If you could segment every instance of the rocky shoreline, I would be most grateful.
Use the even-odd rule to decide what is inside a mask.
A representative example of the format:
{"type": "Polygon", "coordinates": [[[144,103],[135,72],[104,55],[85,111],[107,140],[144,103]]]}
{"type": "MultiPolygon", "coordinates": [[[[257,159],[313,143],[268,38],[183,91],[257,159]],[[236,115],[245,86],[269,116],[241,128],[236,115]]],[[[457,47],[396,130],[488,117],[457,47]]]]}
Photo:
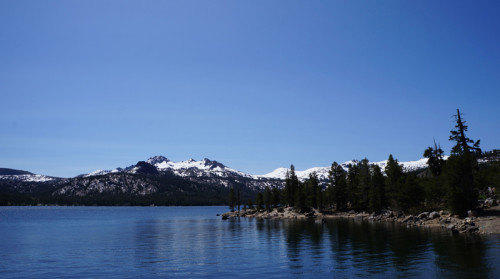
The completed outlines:
{"type": "Polygon", "coordinates": [[[245,217],[269,219],[297,219],[314,218],[319,222],[323,222],[330,218],[359,218],[375,222],[396,222],[409,227],[443,228],[450,231],[455,234],[470,234],[474,233],[487,234],[500,234],[500,206],[497,205],[486,209],[478,216],[473,216],[462,218],[443,210],[430,212],[423,212],[417,215],[410,215],[390,210],[386,210],[379,214],[352,211],[348,212],[334,212],[312,210],[307,212],[297,212],[291,207],[281,208],[275,208],[271,211],[251,209],[242,210],[239,212],[228,212],[221,215],[223,219],[228,219],[241,217],[245,217]]]}

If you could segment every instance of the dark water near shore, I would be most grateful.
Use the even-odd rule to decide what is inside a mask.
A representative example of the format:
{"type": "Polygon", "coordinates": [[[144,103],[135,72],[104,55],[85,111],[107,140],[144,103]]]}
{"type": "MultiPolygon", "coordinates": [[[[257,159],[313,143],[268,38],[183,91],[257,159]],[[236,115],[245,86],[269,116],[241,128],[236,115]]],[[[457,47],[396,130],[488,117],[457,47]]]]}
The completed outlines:
{"type": "Polygon", "coordinates": [[[227,207],[0,207],[0,278],[209,278],[313,278],[393,277],[462,278],[500,278],[500,236],[454,236],[443,230],[411,229],[390,223],[376,224],[359,220],[335,219],[323,224],[314,221],[241,219],[223,221],[215,214],[225,212],[227,207]]]}

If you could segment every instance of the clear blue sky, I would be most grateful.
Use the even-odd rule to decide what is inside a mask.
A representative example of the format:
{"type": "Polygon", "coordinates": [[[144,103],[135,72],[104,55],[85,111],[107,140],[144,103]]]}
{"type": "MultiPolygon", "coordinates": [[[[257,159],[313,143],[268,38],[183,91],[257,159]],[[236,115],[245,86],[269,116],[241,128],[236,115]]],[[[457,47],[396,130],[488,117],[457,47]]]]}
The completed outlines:
{"type": "Polygon", "coordinates": [[[221,1],[5,1],[0,2],[0,167],[22,169],[41,174],[68,177],[96,170],[127,166],[155,155],[163,155],[175,161],[210,158],[247,173],[262,174],[293,163],[298,170],[366,157],[371,161],[385,160],[391,152],[399,161],[418,160],[435,137],[447,154],[452,145],[448,140],[456,107],[464,111],[472,140],[480,139],[484,150],[500,147],[500,1],[494,1],[221,1]]]}

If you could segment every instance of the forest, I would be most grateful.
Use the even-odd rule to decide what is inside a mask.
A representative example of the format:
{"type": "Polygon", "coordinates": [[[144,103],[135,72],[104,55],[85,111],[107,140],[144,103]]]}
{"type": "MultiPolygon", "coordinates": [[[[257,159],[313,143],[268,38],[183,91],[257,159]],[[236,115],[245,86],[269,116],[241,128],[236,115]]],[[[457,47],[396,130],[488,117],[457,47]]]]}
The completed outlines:
{"type": "MultiPolygon", "coordinates": [[[[413,213],[443,209],[447,208],[453,214],[464,216],[470,210],[481,210],[477,200],[483,200],[495,194],[495,190],[500,184],[500,150],[482,152],[479,146],[480,140],[474,141],[466,136],[468,128],[462,114],[457,110],[454,129],[450,131],[449,140],[455,144],[451,150],[449,158],[445,158],[443,150],[434,142],[433,146],[424,150],[423,156],[428,159],[428,168],[422,171],[406,172],[394,157],[390,154],[384,170],[377,165],[371,165],[368,159],[364,159],[355,164],[349,165],[347,171],[335,161],[329,171],[329,181],[325,188],[321,187],[317,175],[313,173],[303,182],[298,180],[293,164],[287,174],[284,189],[268,188],[258,193],[254,202],[251,198],[242,206],[246,208],[255,208],[270,211],[273,207],[290,206],[299,211],[305,212],[313,208],[320,210],[354,211],[379,212],[383,209],[389,209],[413,213]]],[[[232,211],[241,205],[233,188],[229,194],[229,206],[232,211]]]]}

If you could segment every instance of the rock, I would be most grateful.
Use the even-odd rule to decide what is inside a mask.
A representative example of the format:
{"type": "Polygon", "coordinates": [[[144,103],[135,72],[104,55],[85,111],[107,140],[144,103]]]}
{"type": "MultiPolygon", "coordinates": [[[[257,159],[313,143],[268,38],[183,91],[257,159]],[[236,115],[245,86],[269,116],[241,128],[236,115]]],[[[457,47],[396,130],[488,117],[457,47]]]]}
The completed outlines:
{"type": "Polygon", "coordinates": [[[304,214],[306,217],[313,217],[315,215],[313,211],[309,212],[308,212],[304,214]]]}
{"type": "Polygon", "coordinates": [[[424,212],[420,214],[416,217],[419,219],[427,219],[429,214],[428,212],[424,212]]]}
{"type": "Polygon", "coordinates": [[[498,205],[497,201],[495,199],[491,198],[487,198],[484,202],[484,205],[488,207],[490,207],[498,205]]]}
{"type": "Polygon", "coordinates": [[[440,217],[440,214],[438,212],[434,211],[430,213],[428,217],[431,219],[434,219],[440,217]]]}
{"type": "Polygon", "coordinates": [[[469,210],[467,213],[469,217],[477,217],[477,211],[473,210],[469,210]]]}
{"type": "Polygon", "coordinates": [[[472,225],[470,226],[468,226],[465,231],[468,233],[470,233],[477,232],[479,229],[479,227],[472,225]]]}
{"type": "Polygon", "coordinates": [[[347,213],[351,214],[355,214],[356,212],[353,210],[351,210],[347,213]]]}
{"type": "Polygon", "coordinates": [[[404,221],[405,223],[409,221],[413,221],[414,218],[413,215],[410,215],[406,217],[403,219],[403,223],[404,221]]]}
{"type": "Polygon", "coordinates": [[[222,220],[226,220],[230,218],[226,215],[222,215],[222,220]]]}
{"type": "Polygon", "coordinates": [[[458,227],[457,229],[456,225],[450,225],[446,228],[449,230],[454,234],[458,234],[459,232],[458,227]]]}
{"type": "Polygon", "coordinates": [[[445,215],[449,215],[450,213],[446,211],[442,210],[438,213],[442,216],[445,215]]]}

